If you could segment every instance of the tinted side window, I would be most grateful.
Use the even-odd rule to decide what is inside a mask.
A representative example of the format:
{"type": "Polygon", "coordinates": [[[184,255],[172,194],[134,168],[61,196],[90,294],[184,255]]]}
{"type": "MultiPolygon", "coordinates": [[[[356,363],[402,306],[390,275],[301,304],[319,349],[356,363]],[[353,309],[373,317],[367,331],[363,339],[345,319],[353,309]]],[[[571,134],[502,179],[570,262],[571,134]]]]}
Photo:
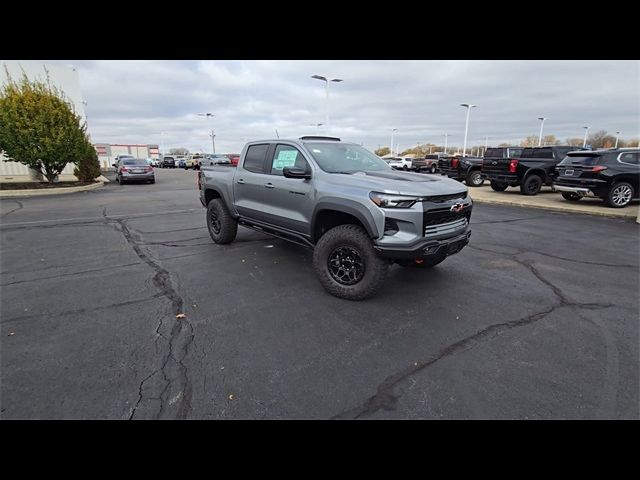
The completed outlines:
{"type": "Polygon", "coordinates": [[[548,148],[542,148],[535,151],[535,158],[553,158],[553,154],[552,149],[548,148]]]}
{"type": "Polygon", "coordinates": [[[263,173],[265,157],[269,146],[268,144],[261,144],[259,145],[253,145],[248,148],[245,158],[243,166],[244,169],[257,173],[263,173]]]}
{"type": "Polygon", "coordinates": [[[524,148],[522,154],[521,153],[521,158],[534,158],[534,157],[536,150],[533,148],[524,148]]]}
{"type": "Polygon", "coordinates": [[[270,173],[274,175],[283,175],[283,171],[284,167],[293,167],[302,169],[308,172],[309,168],[306,160],[303,156],[294,146],[278,144],[274,154],[270,173]]]}
{"type": "Polygon", "coordinates": [[[640,154],[631,152],[629,153],[624,153],[620,155],[619,160],[619,161],[624,163],[637,165],[640,164],[640,154]]]}
{"type": "Polygon", "coordinates": [[[523,149],[521,148],[509,148],[508,155],[510,157],[519,157],[522,153],[523,149]]]}

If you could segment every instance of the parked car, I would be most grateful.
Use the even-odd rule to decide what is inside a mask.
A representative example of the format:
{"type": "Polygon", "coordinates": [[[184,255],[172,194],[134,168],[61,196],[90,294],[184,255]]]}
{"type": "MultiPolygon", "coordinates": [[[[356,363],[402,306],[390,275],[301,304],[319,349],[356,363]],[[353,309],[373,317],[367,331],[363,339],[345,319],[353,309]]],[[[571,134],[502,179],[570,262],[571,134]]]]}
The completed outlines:
{"type": "Polygon", "coordinates": [[[484,179],[481,170],[483,160],[481,157],[456,155],[448,156],[441,156],[438,161],[438,170],[441,174],[457,180],[461,182],[464,181],[468,187],[478,187],[484,184],[484,179]]]}
{"type": "Polygon", "coordinates": [[[417,175],[393,170],[377,156],[356,144],[342,142],[339,138],[314,136],[291,140],[278,139],[249,142],[244,148],[237,168],[203,165],[197,177],[201,203],[207,209],[206,222],[212,240],[219,244],[228,244],[236,238],[238,224],[313,248],[313,265],[323,287],[331,294],[345,299],[358,300],[372,296],[382,287],[388,267],[394,262],[403,266],[432,267],[465,248],[470,236],[469,223],[472,210],[472,201],[465,186],[446,177],[417,175]]]}
{"type": "Polygon", "coordinates": [[[219,154],[213,154],[209,155],[203,160],[202,165],[209,165],[209,166],[222,164],[231,165],[232,163],[230,158],[225,155],[219,154]]]}
{"type": "Polygon", "coordinates": [[[187,169],[191,168],[195,170],[199,169],[201,163],[203,159],[203,156],[198,154],[193,154],[195,155],[190,155],[186,160],[186,164],[184,168],[187,169]]]}
{"type": "Polygon", "coordinates": [[[482,165],[482,174],[490,180],[492,189],[496,191],[503,191],[510,186],[519,186],[522,195],[537,195],[543,185],[552,185],[557,174],[555,168],[570,151],[586,149],[569,146],[549,146],[545,147],[525,147],[517,158],[507,157],[488,158],[482,165]]]}
{"type": "Polygon", "coordinates": [[[185,168],[186,170],[186,159],[183,157],[176,159],[176,167],[179,168],[185,168]]]}
{"type": "Polygon", "coordinates": [[[439,159],[447,156],[447,153],[438,152],[437,153],[429,154],[425,156],[425,165],[424,169],[428,172],[433,174],[437,173],[438,169],[438,165],[439,159]]]}
{"type": "Polygon", "coordinates": [[[414,158],[410,157],[392,157],[388,163],[388,165],[395,169],[407,171],[412,170],[417,170],[417,167],[413,163],[414,158]]]}
{"type": "Polygon", "coordinates": [[[578,201],[585,196],[590,196],[602,198],[609,207],[620,208],[627,206],[633,198],[640,198],[640,149],[610,149],[605,150],[569,152],[556,168],[558,175],[553,184],[553,189],[562,193],[563,197],[569,201],[578,201]]]}
{"type": "Polygon", "coordinates": [[[147,163],[153,167],[158,167],[159,165],[159,159],[153,158],[147,158],[147,163]]]}
{"type": "Polygon", "coordinates": [[[175,168],[176,164],[176,159],[172,156],[164,156],[161,161],[160,166],[162,168],[175,168]]]}
{"type": "Polygon", "coordinates": [[[126,154],[122,155],[117,155],[114,160],[114,163],[111,165],[115,168],[117,168],[117,166],[120,160],[128,158],[136,158],[132,155],[126,154]]]}
{"type": "Polygon", "coordinates": [[[238,154],[229,154],[228,156],[231,162],[231,164],[237,166],[239,162],[240,158],[240,155],[238,154]]]}
{"type": "Polygon", "coordinates": [[[126,158],[122,158],[116,165],[116,181],[121,185],[128,182],[144,182],[155,183],[155,176],[153,167],[149,165],[146,159],[126,158]]]}

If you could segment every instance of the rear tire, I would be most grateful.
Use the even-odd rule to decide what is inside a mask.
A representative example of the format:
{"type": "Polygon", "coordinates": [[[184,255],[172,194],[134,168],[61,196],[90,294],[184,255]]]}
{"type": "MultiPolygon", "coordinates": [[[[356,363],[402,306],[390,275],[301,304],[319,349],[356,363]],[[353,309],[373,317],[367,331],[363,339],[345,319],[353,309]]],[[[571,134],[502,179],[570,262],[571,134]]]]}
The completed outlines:
{"type": "Polygon", "coordinates": [[[337,297],[352,300],[362,300],[375,294],[383,285],[389,265],[389,262],[378,256],[369,237],[363,228],[357,225],[348,224],[335,227],[326,232],[316,244],[313,255],[313,265],[320,282],[327,292],[337,297]]]}
{"type": "Polygon", "coordinates": [[[207,207],[207,226],[211,237],[214,242],[218,244],[227,244],[232,242],[235,238],[237,234],[237,220],[232,217],[228,211],[222,199],[217,198],[210,201],[207,207]]]}
{"type": "Polygon", "coordinates": [[[465,181],[467,186],[472,187],[479,187],[483,185],[484,183],[484,178],[482,178],[482,173],[478,170],[472,170],[467,174],[466,179],[465,181]]]}
{"type": "Polygon", "coordinates": [[[520,191],[522,195],[531,196],[537,195],[540,192],[543,182],[541,177],[535,174],[530,174],[520,186],[520,191]]]}
{"type": "Polygon", "coordinates": [[[433,174],[437,173],[436,172],[436,166],[434,165],[432,165],[430,169],[430,173],[433,174]]]}
{"type": "Polygon", "coordinates": [[[404,171],[408,171],[408,169],[407,165],[403,165],[403,167],[402,167],[404,171]]]}
{"type": "Polygon", "coordinates": [[[562,197],[566,200],[570,201],[575,202],[579,201],[582,197],[576,193],[570,192],[562,192],[562,197]]]}
{"type": "Polygon", "coordinates": [[[491,188],[495,191],[500,192],[505,191],[508,186],[506,183],[497,182],[492,180],[490,183],[491,188]]]}
{"type": "Polygon", "coordinates": [[[605,199],[607,206],[614,208],[622,208],[628,205],[634,197],[635,192],[633,186],[627,182],[619,182],[612,185],[605,199]]]}

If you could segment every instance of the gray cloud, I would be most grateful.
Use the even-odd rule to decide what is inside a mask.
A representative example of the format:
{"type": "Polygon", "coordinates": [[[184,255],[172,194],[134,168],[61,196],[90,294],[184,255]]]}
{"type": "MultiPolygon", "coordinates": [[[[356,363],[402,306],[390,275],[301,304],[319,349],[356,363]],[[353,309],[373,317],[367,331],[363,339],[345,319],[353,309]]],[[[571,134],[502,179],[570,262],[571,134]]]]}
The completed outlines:
{"type": "Polygon", "coordinates": [[[275,136],[275,128],[283,136],[295,137],[319,131],[309,124],[324,123],[325,102],[323,82],[309,78],[314,74],[342,77],[345,82],[330,85],[331,133],[372,148],[389,144],[391,126],[399,129],[395,137],[403,148],[423,142],[443,143],[443,133],[449,133],[449,145],[461,145],[464,131],[465,110],[458,104],[464,102],[478,104],[471,114],[469,144],[483,144],[486,135],[491,145],[506,141],[514,142],[539,131],[539,116],[546,116],[545,134],[554,134],[562,139],[582,136],[584,124],[593,130],[621,131],[624,138],[640,137],[640,63],[634,61],[260,61],[46,61],[78,66],[92,140],[98,142],[127,143],[159,143],[164,130],[166,147],[185,146],[193,150],[210,149],[209,128],[215,128],[217,151],[239,151],[246,140],[275,136]],[[209,111],[217,114],[213,120],[197,117],[197,113],[209,111]]]}

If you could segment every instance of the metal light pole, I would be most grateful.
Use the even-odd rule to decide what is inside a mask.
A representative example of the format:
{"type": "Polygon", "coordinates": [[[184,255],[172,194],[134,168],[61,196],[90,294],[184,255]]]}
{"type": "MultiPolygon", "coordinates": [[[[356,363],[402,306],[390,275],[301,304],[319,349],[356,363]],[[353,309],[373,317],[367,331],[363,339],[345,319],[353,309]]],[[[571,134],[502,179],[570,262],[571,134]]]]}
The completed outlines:
{"type": "Polygon", "coordinates": [[[538,117],[539,120],[541,120],[541,124],[539,136],[539,142],[538,146],[542,146],[542,141],[543,129],[544,121],[547,119],[544,117],[538,117]]]}
{"type": "Polygon", "coordinates": [[[466,155],[466,145],[467,143],[468,129],[470,112],[472,108],[477,107],[477,105],[463,103],[459,105],[467,108],[466,120],[465,125],[465,131],[463,147],[463,157],[467,156],[466,155]]]}
{"type": "MultiPolygon", "coordinates": [[[[211,118],[215,116],[216,115],[209,112],[205,112],[207,113],[199,113],[196,115],[208,118],[211,118]]],[[[212,139],[212,142],[213,154],[215,154],[215,136],[213,128],[210,135],[212,139]]]]}
{"type": "Polygon", "coordinates": [[[585,130],[585,132],[583,144],[583,148],[587,147],[586,146],[587,137],[588,131],[590,128],[590,126],[587,126],[583,127],[585,130]]]}
{"type": "Polygon", "coordinates": [[[445,155],[447,152],[447,147],[448,135],[446,132],[444,135],[445,139],[444,150],[445,155]]]}
{"type": "Polygon", "coordinates": [[[393,155],[394,137],[394,132],[398,130],[397,128],[393,128],[392,130],[391,128],[391,137],[390,150],[390,154],[393,155]]]}
{"type": "Polygon", "coordinates": [[[620,132],[618,132],[620,131],[616,132],[616,139],[614,148],[618,148],[618,144],[620,132]]]}
{"type": "Polygon", "coordinates": [[[326,110],[325,125],[327,130],[329,127],[329,82],[342,82],[342,79],[336,78],[330,79],[324,76],[318,75],[314,75],[310,78],[321,80],[325,82],[326,100],[326,110]]]}

